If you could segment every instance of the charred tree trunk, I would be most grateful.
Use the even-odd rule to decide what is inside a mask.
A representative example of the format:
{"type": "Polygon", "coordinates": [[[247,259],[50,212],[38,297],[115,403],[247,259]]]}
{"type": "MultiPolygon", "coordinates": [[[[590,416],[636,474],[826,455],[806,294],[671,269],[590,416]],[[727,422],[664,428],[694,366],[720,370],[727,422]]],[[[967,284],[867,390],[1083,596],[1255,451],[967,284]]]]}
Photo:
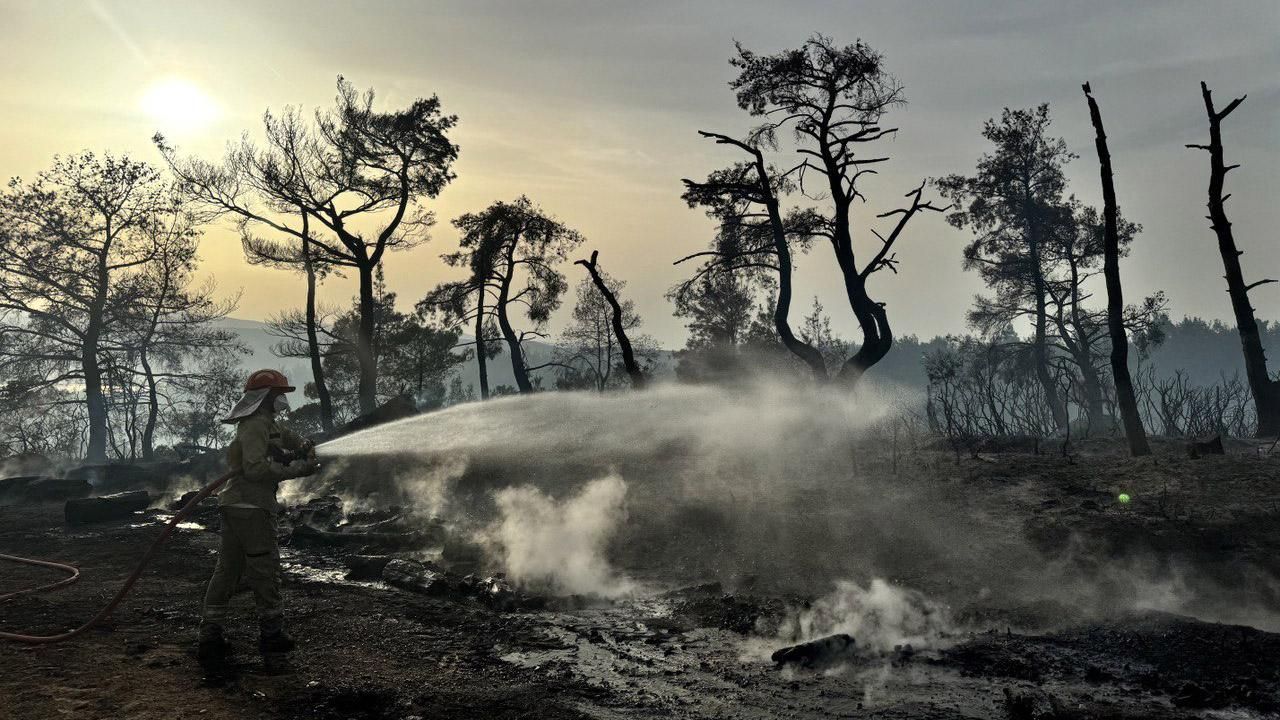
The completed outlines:
{"type": "Polygon", "coordinates": [[[373,273],[375,264],[369,262],[362,262],[359,267],[359,299],[360,315],[356,346],[356,353],[359,365],[358,396],[361,415],[374,411],[377,405],[376,398],[377,370],[373,341],[376,323],[373,273]]]}
{"type": "Polygon", "coordinates": [[[1272,379],[1268,373],[1266,359],[1254,310],[1247,295],[1256,286],[1276,281],[1266,279],[1249,284],[1245,284],[1239,258],[1243,253],[1237,249],[1230,223],[1226,215],[1224,204],[1229,195],[1222,195],[1226,173],[1239,165],[1225,165],[1221,133],[1221,122],[1243,102],[1244,96],[1234,100],[1220,112],[1215,110],[1210,91],[1205,83],[1201,82],[1202,94],[1209,122],[1210,140],[1208,145],[1187,145],[1210,152],[1211,172],[1208,193],[1209,220],[1217,238],[1232,306],[1242,344],[1246,373],[1258,417],[1257,432],[1258,437],[1280,434],[1280,380],[1272,379]]]}
{"type": "MultiPolygon", "coordinates": [[[[771,177],[762,152],[758,147],[722,134],[700,131],[701,136],[713,139],[719,144],[728,144],[739,148],[751,155],[758,185],[749,193],[753,202],[764,205],[769,220],[770,234],[777,263],[778,290],[773,315],[775,330],[784,346],[808,366],[817,383],[826,383],[829,379],[826,363],[821,352],[796,336],[789,323],[789,314],[793,293],[793,264],[785,227],[771,177]]],[[[685,180],[686,185],[694,187],[693,181],[685,180]]]]}
{"type": "Polygon", "coordinates": [[[93,462],[105,461],[107,442],[107,409],[103,392],[102,375],[97,356],[98,340],[96,330],[91,330],[85,341],[81,361],[84,379],[88,420],[88,440],[86,459],[93,462]]]}
{"type": "Polygon", "coordinates": [[[151,460],[154,456],[154,440],[155,432],[158,422],[158,392],[157,381],[149,361],[147,350],[144,346],[139,353],[140,363],[143,369],[148,395],[148,412],[141,439],[143,460],[151,460]]]}
{"type": "Polygon", "coordinates": [[[322,427],[325,433],[331,432],[334,427],[332,399],[328,389],[322,362],[322,357],[317,332],[316,287],[317,282],[313,256],[308,235],[306,214],[303,212],[303,226],[302,257],[307,284],[305,314],[305,320],[309,358],[316,392],[319,403],[322,427]]]}
{"type": "Polygon", "coordinates": [[[103,327],[104,314],[109,290],[110,273],[108,259],[114,237],[111,220],[107,220],[106,239],[97,257],[96,280],[96,295],[89,309],[88,320],[81,350],[81,361],[85,392],[88,421],[88,436],[86,459],[92,462],[103,462],[107,457],[108,417],[98,353],[103,327]]]}
{"type": "Polygon", "coordinates": [[[1104,403],[1101,379],[1092,364],[1091,354],[1082,354],[1077,360],[1081,373],[1080,382],[1086,410],[1089,416],[1087,428],[1090,433],[1109,431],[1104,403]]]}
{"type": "MultiPolygon", "coordinates": [[[[632,346],[626,333],[623,321],[623,311],[615,295],[607,286],[598,272],[597,267],[598,251],[593,251],[590,260],[578,260],[575,264],[583,265],[588,271],[596,287],[609,304],[611,308],[611,322],[614,335],[618,342],[623,358],[624,366],[634,389],[642,389],[646,383],[646,379],[635,358],[632,346]]],[[[604,380],[601,380],[599,389],[603,389],[604,380]]]]}
{"type": "Polygon", "coordinates": [[[1111,347],[1110,360],[1116,391],[1116,396],[1130,451],[1133,456],[1150,455],[1151,451],[1138,407],[1133,385],[1128,366],[1128,341],[1123,317],[1124,303],[1119,268],[1118,208],[1115,192],[1110,154],[1098,105],[1091,94],[1089,84],[1085,82],[1083,89],[1088,101],[1092,123],[1096,132],[1096,146],[1100,163],[1100,172],[1104,201],[1104,270],[1108,301],[1107,316],[1111,347]]]}
{"type": "Polygon", "coordinates": [[[482,400],[488,399],[490,395],[487,367],[487,346],[484,325],[484,304],[486,288],[485,282],[482,278],[477,289],[477,300],[475,329],[476,351],[480,396],[482,400]]]}
{"type": "Polygon", "coordinates": [[[525,393],[533,392],[533,387],[525,363],[520,340],[510,322],[508,312],[508,301],[510,297],[510,289],[515,271],[515,249],[520,240],[518,235],[511,242],[506,258],[506,270],[503,277],[496,308],[500,329],[507,343],[512,360],[513,374],[520,392],[525,393]]]}
{"type": "Polygon", "coordinates": [[[750,148],[754,155],[754,161],[769,218],[774,248],[777,259],[778,289],[774,314],[775,329],[785,347],[808,366],[816,382],[825,384],[829,379],[825,361],[819,350],[796,337],[789,323],[789,313],[793,294],[792,283],[793,264],[779,205],[771,187],[767,168],[762,154],[758,148],[750,148]]]}
{"type": "MultiPolygon", "coordinates": [[[[840,171],[836,153],[827,142],[821,142],[820,151],[834,205],[834,220],[832,236],[833,249],[842,274],[850,307],[858,321],[863,338],[861,346],[843,365],[837,375],[837,380],[848,387],[854,387],[866,371],[887,354],[892,345],[892,336],[883,305],[871,299],[866,290],[866,276],[858,269],[853,249],[849,217],[852,199],[845,187],[844,175],[840,171]]],[[[873,263],[868,265],[867,271],[875,269],[873,263]]]]}
{"type": "MultiPolygon", "coordinates": [[[[855,260],[848,217],[852,195],[845,195],[837,205],[837,212],[832,234],[833,248],[843,277],[850,306],[858,321],[864,341],[855,354],[846,361],[837,375],[837,379],[848,387],[854,387],[866,371],[885,357],[893,346],[893,336],[884,303],[873,300],[867,292],[866,283],[872,274],[883,268],[893,269],[896,262],[890,252],[899,236],[913,217],[922,210],[941,212],[946,211],[922,200],[924,182],[904,196],[912,199],[909,206],[879,214],[879,218],[901,215],[895,226],[887,236],[872,231],[882,243],[880,250],[859,270],[855,260]]],[[[843,191],[844,181],[829,174],[833,196],[843,191]]],[[[824,160],[831,169],[836,161],[829,156],[830,147],[823,145],[824,160]]]]}
{"type": "MultiPolygon", "coordinates": [[[[861,329],[863,342],[855,354],[844,363],[837,377],[839,381],[850,387],[855,386],[865,372],[884,357],[892,347],[893,338],[892,333],[883,304],[872,300],[866,292],[865,281],[855,268],[852,276],[845,270],[845,281],[849,302],[861,329]]],[[[852,263],[852,254],[848,257],[852,263]]],[[[840,266],[844,271],[844,262],[840,266]]]]}
{"type": "MultiPolygon", "coordinates": [[[[1058,386],[1049,369],[1047,330],[1048,315],[1047,302],[1047,292],[1040,248],[1039,226],[1034,217],[1036,211],[1029,197],[1024,205],[1027,221],[1029,252],[1033,276],[1033,289],[1035,304],[1034,333],[1032,344],[1032,358],[1036,377],[1044,393],[1057,429],[1065,431],[1069,429],[1070,419],[1065,397],[1059,393],[1058,386]]],[[[1024,178],[1024,187],[1030,188],[1030,178],[1024,178]]]]}

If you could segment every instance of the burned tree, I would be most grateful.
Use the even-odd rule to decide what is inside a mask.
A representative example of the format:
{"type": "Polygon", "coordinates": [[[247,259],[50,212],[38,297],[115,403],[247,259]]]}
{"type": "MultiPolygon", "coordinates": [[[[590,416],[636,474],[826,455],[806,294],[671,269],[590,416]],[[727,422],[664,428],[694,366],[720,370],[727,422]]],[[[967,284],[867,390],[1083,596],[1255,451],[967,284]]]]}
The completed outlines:
{"type": "MultiPolygon", "coordinates": [[[[598,266],[598,251],[593,251],[589,260],[579,260],[574,263],[584,266],[589,273],[596,290],[607,303],[610,309],[610,323],[613,336],[619,345],[624,367],[631,381],[633,388],[642,389],[646,383],[645,375],[637,361],[632,344],[627,334],[627,327],[637,327],[640,321],[628,301],[625,308],[618,300],[611,284],[598,266]]],[[[597,361],[596,366],[611,367],[613,358],[607,356],[597,361]]]]}
{"type": "Polygon", "coordinates": [[[1236,98],[1220,111],[1215,109],[1210,90],[1205,83],[1201,82],[1202,95],[1209,123],[1210,136],[1209,145],[1190,144],[1186,147],[1206,150],[1210,156],[1210,179],[1208,193],[1209,220],[1216,235],[1225,273],[1228,291],[1242,345],[1246,375],[1257,413],[1257,436],[1270,436],[1280,434],[1280,379],[1270,377],[1255,312],[1249,298],[1249,292],[1259,286],[1277,281],[1272,279],[1265,279],[1246,284],[1239,259],[1243,252],[1237,248],[1230,222],[1225,212],[1225,202],[1231,196],[1223,194],[1226,173],[1240,165],[1225,165],[1220,123],[1243,102],[1246,96],[1236,98]]]}
{"type": "Polygon", "coordinates": [[[442,114],[438,97],[417,99],[407,109],[385,112],[373,110],[374,92],[358,93],[350,83],[339,77],[335,108],[317,113],[313,129],[307,127],[296,109],[279,116],[265,115],[266,145],[261,149],[246,140],[230,151],[221,166],[194,160],[180,160],[158,135],[155,141],[186,189],[217,212],[232,215],[244,224],[268,228],[286,243],[308,243],[315,252],[313,256],[292,247],[282,256],[293,259],[311,257],[328,265],[355,270],[359,281],[359,321],[356,351],[360,369],[358,393],[361,413],[375,409],[378,371],[373,345],[376,319],[374,277],[387,251],[412,247],[424,240],[435,216],[418,205],[425,198],[434,198],[454,177],[451,168],[459,150],[446,136],[456,123],[456,117],[442,114]],[[296,213],[315,224],[306,229],[282,215],[296,213]]]}
{"type": "Polygon", "coordinates": [[[739,163],[711,173],[705,182],[683,181],[686,187],[683,197],[690,206],[703,206],[720,227],[711,249],[689,255],[676,261],[676,265],[694,259],[703,259],[703,264],[685,286],[691,286],[709,272],[734,272],[756,277],[768,273],[776,282],[777,289],[772,318],[775,331],[785,347],[808,366],[816,381],[827,382],[827,370],[821,352],[794,334],[789,318],[792,299],[793,247],[802,252],[809,250],[816,226],[822,223],[815,213],[796,211],[784,220],[779,205],[779,194],[791,189],[792,183],[776,177],[776,170],[766,165],[761,147],[716,133],[700,132],[702,136],[739,148],[751,156],[750,163],[739,163]]]}
{"type": "Polygon", "coordinates": [[[224,318],[236,308],[235,299],[220,302],[213,299],[215,286],[212,280],[196,285],[192,277],[196,264],[196,237],[193,229],[179,216],[171,222],[153,229],[155,250],[153,257],[133,281],[137,288],[134,302],[129,306],[119,342],[123,347],[125,360],[136,360],[136,369],[126,362],[116,361],[130,388],[138,375],[145,393],[147,414],[139,432],[142,458],[153,459],[163,395],[172,405],[172,396],[186,394],[203,382],[207,366],[221,358],[230,359],[248,351],[232,331],[216,328],[213,323],[224,318]]]}
{"type": "Polygon", "coordinates": [[[1104,201],[1104,270],[1107,292],[1107,325],[1111,347],[1110,360],[1117,400],[1131,454],[1135,456],[1149,455],[1151,451],[1142,422],[1128,366],[1128,340],[1123,316],[1124,310],[1123,292],[1118,265],[1120,256],[1119,215],[1109,150],[1099,108],[1091,93],[1089,83],[1084,83],[1083,88],[1090,111],[1091,120],[1096,132],[1096,148],[1098,153],[1104,201]]]}
{"type": "MultiPolygon", "coordinates": [[[[1110,432],[1115,426],[1113,415],[1105,411],[1108,395],[1106,382],[1110,340],[1106,308],[1099,310],[1086,304],[1092,295],[1089,285],[1098,274],[1105,274],[1106,224],[1101,213],[1094,208],[1081,206],[1072,198],[1064,208],[1069,212],[1055,228],[1045,249],[1047,288],[1051,326],[1048,336],[1052,362],[1072,366],[1078,377],[1072,388],[1079,387],[1079,401],[1086,412],[1089,432],[1110,432]]],[[[1166,301],[1161,291],[1144,298],[1140,304],[1121,307],[1119,320],[1122,331],[1133,334],[1144,343],[1159,343],[1157,324],[1163,317],[1166,301]]],[[[1114,227],[1117,258],[1126,255],[1141,226],[1116,214],[1114,227]]],[[[1007,323],[1007,317],[997,317],[991,319],[1007,323]]],[[[1027,316],[1033,310],[1025,308],[1027,316]]]]}
{"type": "Polygon", "coordinates": [[[800,190],[805,192],[807,176],[815,175],[827,203],[823,226],[814,233],[829,239],[843,278],[847,299],[862,331],[863,343],[839,370],[838,380],[853,386],[865,371],[885,357],[894,339],[884,304],[871,298],[867,285],[874,272],[887,268],[896,272],[893,247],[912,218],[922,210],[942,211],[923,199],[923,185],[906,194],[907,206],[877,215],[898,220],[886,236],[873,230],[881,245],[870,259],[859,265],[854,251],[851,212],[855,199],[867,199],[858,186],[859,179],[890,158],[884,155],[864,156],[861,149],[897,131],[893,128],[882,128],[880,123],[892,107],[904,104],[901,85],[885,70],[882,55],[860,42],[839,48],[831,39],[817,34],[801,47],[772,55],[759,55],[738,45],[737,54],[730,62],[740,73],[730,84],[742,109],[764,121],[753,133],[755,147],[774,142],[780,129],[791,128],[801,160],[781,174],[785,177],[795,176],[800,190]]]}
{"type": "Polygon", "coordinates": [[[99,156],[87,152],[58,160],[29,184],[14,178],[0,198],[0,375],[12,368],[23,378],[24,392],[82,384],[88,419],[87,460],[106,460],[108,439],[108,406],[104,388],[110,353],[120,349],[119,342],[144,288],[136,278],[157,253],[158,231],[179,209],[170,190],[151,166],[125,157],[99,156]]]}
{"type": "Polygon", "coordinates": [[[297,211],[300,228],[296,244],[283,242],[251,234],[246,223],[241,223],[241,242],[247,260],[251,264],[301,271],[305,279],[306,287],[304,306],[300,313],[283,313],[271,321],[272,333],[283,341],[277,348],[277,354],[283,357],[308,358],[312,372],[314,393],[319,404],[320,425],[324,432],[331,432],[335,428],[333,403],[322,361],[327,345],[321,338],[324,333],[321,320],[322,313],[316,302],[318,284],[328,275],[340,269],[317,250],[312,240],[310,217],[301,207],[297,211]]]}
{"type": "MultiPolygon", "coordinates": [[[[482,345],[488,341],[486,318],[493,317],[507,345],[517,386],[521,392],[532,392],[534,388],[522,348],[523,341],[530,336],[542,336],[540,329],[558,306],[566,287],[565,277],[554,267],[566,259],[571,251],[583,242],[582,236],[545,213],[525,196],[510,202],[495,202],[483,211],[465,214],[452,221],[461,233],[459,251],[443,256],[446,264],[469,268],[470,276],[463,280],[443,284],[430,293],[420,304],[445,310],[460,322],[475,321],[478,357],[484,357],[482,345]],[[525,317],[535,324],[535,329],[517,332],[512,322],[512,306],[523,307],[525,317]],[[476,299],[473,305],[468,300],[473,294],[476,299]]],[[[482,395],[486,394],[485,381],[482,377],[482,395]]]]}
{"type": "Polygon", "coordinates": [[[494,308],[488,301],[493,300],[496,292],[485,279],[491,275],[475,270],[487,266],[483,259],[463,257],[465,252],[443,256],[447,264],[470,264],[472,272],[468,279],[444,283],[438,286],[417,304],[417,311],[423,315],[435,312],[441,312],[458,326],[474,326],[474,340],[460,345],[474,345],[477,366],[479,391],[481,400],[489,399],[491,392],[488,375],[488,362],[501,354],[500,339],[496,324],[494,308]]]}
{"type": "Polygon", "coordinates": [[[1062,198],[1065,186],[1063,166],[1073,158],[1063,139],[1046,136],[1050,120],[1047,104],[1032,110],[1005,110],[999,120],[991,119],[984,125],[983,136],[995,145],[994,151],[981,156],[974,176],[951,175],[936,181],[942,193],[961,208],[947,217],[953,227],[970,230],[976,235],[964,250],[964,269],[977,270],[985,282],[996,291],[993,298],[981,298],[970,320],[994,329],[1021,317],[1030,317],[1035,330],[1029,346],[1035,373],[1059,430],[1065,430],[1069,421],[1066,401],[1051,373],[1048,330],[1050,297],[1046,250],[1057,227],[1069,219],[1062,198]]]}

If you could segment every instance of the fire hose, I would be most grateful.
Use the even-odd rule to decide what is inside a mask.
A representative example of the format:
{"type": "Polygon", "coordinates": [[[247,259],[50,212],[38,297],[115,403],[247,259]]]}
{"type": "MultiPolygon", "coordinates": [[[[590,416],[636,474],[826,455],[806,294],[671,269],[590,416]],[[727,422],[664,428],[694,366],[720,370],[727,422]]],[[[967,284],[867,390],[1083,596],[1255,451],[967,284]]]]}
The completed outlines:
{"type": "MultiPolygon", "coordinates": [[[[42,636],[0,631],[0,639],[35,645],[61,642],[78,636],[102,622],[114,611],[127,595],[165,541],[171,536],[177,525],[193,513],[200,503],[215,492],[238,471],[231,471],[224,474],[203,488],[182,507],[167,523],[159,536],[152,544],[119,590],[107,605],[88,621],[76,628],[59,634],[42,636]]],[[[55,582],[28,588],[0,595],[0,602],[22,596],[59,589],[70,585],[79,579],[80,573],[76,567],[67,564],[4,554],[0,554],[0,559],[29,565],[54,569],[66,572],[69,576],[55,582]]]]}

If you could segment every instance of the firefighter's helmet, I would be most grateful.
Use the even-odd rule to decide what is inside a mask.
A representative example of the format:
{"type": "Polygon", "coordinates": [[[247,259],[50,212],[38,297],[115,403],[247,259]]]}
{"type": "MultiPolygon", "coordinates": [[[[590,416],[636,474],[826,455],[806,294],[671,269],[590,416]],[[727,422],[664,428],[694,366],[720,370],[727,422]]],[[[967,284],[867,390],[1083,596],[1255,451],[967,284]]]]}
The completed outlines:
{"type": "Polygon", "coordinates": [[[276,389],[286,392],[293,392],[296,388],[290,384],[284,374],[274,369],[264,369],[253,372],[249,377],[245,385],[245,392],[267,388],[276,389]]]}

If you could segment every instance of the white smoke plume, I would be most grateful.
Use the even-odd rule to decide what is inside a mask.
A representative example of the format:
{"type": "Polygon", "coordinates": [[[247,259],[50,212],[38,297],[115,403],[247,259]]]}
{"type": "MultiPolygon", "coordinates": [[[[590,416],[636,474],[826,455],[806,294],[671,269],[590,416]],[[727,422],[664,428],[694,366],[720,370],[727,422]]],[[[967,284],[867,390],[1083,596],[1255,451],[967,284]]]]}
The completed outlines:
{"type": "Polygon", "coordinates": [[[851,580],[839,580],[834,591],[816,600],[806,609],[798,611],[783,620],[778,633],[779,640],[787,644],[803,642],[843,632],[853,637],[861,649],[879,653],[888,652],[899,646],[911,645],[915,649],[937,648],[943,642],[951,627],[948,609],[914,590],[894,585],[876,577],[865,587],[851,580]]]}
{"type": "Polygon", "coordinates": [[[317,475],[287,480],[279,484],[277,497],[284,506],[298,505],[318,496],[333,495],[341,500],[344,514],[398,506],[420,517],[437,518],[447,515],[453,485],[466,471],[468,466],[466,456],[454,455],[435,463],[405,466],[392,465],[385,468],[373,467],[354,468],[346,458],[324,458],[321,471],[317,475]]]}
{"type": "Polygon", "coordinates": [[[614,598],[631,593],[636,589],[634,583],[616,573],[608,562],[605,552],[608,543],[625,517],[626,482],[615,473],[589,482],[576,494],[559,502],[537,488],[527,485],[501,489],[495,495],[500,517],[488,534],[509,578],[520,585],[547,588],[560,594],[580,594],[614,598]]]}

